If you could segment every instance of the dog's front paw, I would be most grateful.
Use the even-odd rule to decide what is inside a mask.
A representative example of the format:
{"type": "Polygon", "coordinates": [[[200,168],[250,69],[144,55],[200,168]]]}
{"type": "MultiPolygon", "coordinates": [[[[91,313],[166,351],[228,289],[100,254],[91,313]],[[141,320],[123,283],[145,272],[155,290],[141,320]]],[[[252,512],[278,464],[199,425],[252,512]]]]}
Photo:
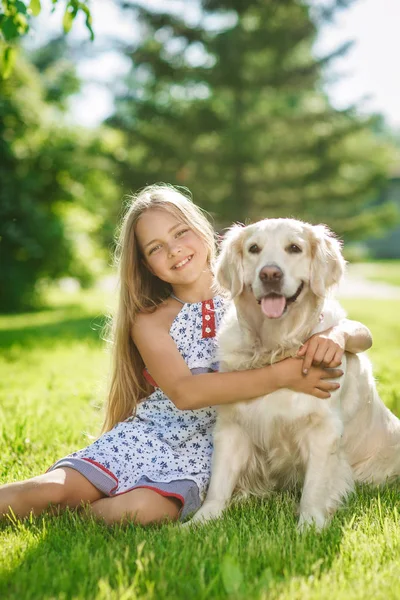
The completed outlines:
{"type": "Polygon", "coordinates": [[[301,533],[312,527],[315,527],[317,531],[320,531],[328,524],[329,520],[322,512],[313,511],[313,513],[302,511],[300,514],[298,524],[298,529],[301,533]]]}
{"type": "Polygon", "coordinates": [[[225,504],[218,501],[212,501],[208,502],[206,501],[203,505],[195,514],[190,521],[184,524],[184,527],[189,527],[192,525],[196,525],[203,524],[211,520],[214,520],[220,517],[225,507],[225,504]]]}

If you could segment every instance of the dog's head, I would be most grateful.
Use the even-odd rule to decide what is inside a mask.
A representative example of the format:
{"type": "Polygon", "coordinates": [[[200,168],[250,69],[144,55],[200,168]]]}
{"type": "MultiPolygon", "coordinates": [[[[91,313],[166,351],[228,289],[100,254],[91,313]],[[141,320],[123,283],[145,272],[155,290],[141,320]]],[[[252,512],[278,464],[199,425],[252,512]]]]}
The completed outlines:
{"type": "Polygon", "coordinates": [[[344,272],[345,262],[341,253],[341,245],[328,228],[322,225],[315,226],[292,219],[267,219],[245,227],[236,225],[229,230],[224,238],[217,265],[216,276],[219,284],[230,291],[233,298],[241,294],[246,290],[251,291],[266,317],[275,319],[281,317],[309,291],[319,298],[325,297],[330,288],[339,282],[344,272]]]}

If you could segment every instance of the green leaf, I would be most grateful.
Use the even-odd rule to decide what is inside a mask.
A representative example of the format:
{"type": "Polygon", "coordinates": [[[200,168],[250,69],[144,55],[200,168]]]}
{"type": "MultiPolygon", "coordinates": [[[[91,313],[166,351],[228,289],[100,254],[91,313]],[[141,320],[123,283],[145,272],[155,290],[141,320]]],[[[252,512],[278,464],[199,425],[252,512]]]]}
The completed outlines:
{"type": "Polygon", "coordinates": [[[94,33],[92,27],[92,17],[88,7],[82,3],[80,3],[80,9],[85,13],[86,17],[86,26],[90,33],[91,42],[92,41],[94,40],[94,33]]]}
{"type": "Polygon", "coordinates": [[[234,594],[238,592],[242,584],[243,580],[243,576],[239,566],[235,560],[229,555],[225,555],[224,560],[223,558],[221,569],[222,579],[225,590],[228,594],[234,594]]]}
{"type": "Polygon", "coordinates": [[[38,16],[41,11],[41,4],[40,0],[31,0],[29,7],[30,10],[33,16],[38,16]]]}
{"type": "Polygon", "coordinates": [[[15,16],[14,20],[17,24],[18,28],[18,34],[21,35],[25,34],[29,29],[29,26],[27,18],[24,14],[20,13],[19,13],[15,16]]]}
{"type": "Polygon", "coordinates": [[[76,14],[74,11],[70,11],[67,6],[67,8],[64,14],[63,21],[63,28],[65,33],[69,32],[71,28],[76,14]]]}
{"type": "Polygon", "coordinates": [[[15,63],[16,55],[16,48],[9,46],[7,46],[4,50],[2,58],[2,63],[1,67],[2,75],[3,79],[7,79],[10,75],[13,69],[15,63]]]}
{"type": "Polygon", "coordinates": [[[18,13],[26,14],[27,12],[27,8],[25,4],[20,0],[16,0],[15,4],[15,8],[16,8],[18,13]]]}
{"type": "Polygon", "coordinates": [[[8,16],[3,19],[1,26],[1,30],[5,40],[8,41],[18,37],[18,25],[11,16],[8,16]]]}

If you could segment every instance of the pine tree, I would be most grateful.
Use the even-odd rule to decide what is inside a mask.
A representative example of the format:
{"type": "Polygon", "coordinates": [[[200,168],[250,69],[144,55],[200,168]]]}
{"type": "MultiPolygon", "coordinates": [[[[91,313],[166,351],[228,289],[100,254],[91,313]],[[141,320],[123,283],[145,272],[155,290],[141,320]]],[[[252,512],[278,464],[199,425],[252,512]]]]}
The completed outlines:
{"type": "Polygon", "coordinates": [[[322,60],[316,60],[311,53],[317,30],[307,3],[296,0],[208,0],[203,2],[201,18],[196,25],[175,14],[154,12],[130,1],[123,5],[135,10],[142,29],[141,43],[129,51],[132,62],[132,71],[126,83],[126,90],[117,100],[117,111],[109,122],[127,132],[130,148],[123,175],[133,188],[155,181],[163,180],[188,186],[198,203],[216,215],[219,224],[227,224],[232,220],[247,221],[271,216],[293,216],[316,222],[324,222],[348,238],[360,237],[385,224],[392,214],[386,207],[367,209],[385,179],[386,150],[373,136],[370,122],[357,116],[353,107],[339,112],[333,109],[321,89],[321,78],[324,67],[336,56],[346,51],[346,45],[322,60]]]}

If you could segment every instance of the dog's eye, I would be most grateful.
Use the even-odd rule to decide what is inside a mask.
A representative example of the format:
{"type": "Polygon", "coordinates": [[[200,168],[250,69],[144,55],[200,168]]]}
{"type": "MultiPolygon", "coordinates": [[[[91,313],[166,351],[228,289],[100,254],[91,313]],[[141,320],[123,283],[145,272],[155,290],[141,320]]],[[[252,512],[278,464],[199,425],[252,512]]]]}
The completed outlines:
{"type": "Polygon", "coordinates": [[[257,244],[254,244],[249,247],[248,251],[251,253],[257,254],[261,252],[261,250],[257,244]]]}
{"type": "Polygon", "coordinates": [[[292,244],[288,246],[286,250],[287,250],[288,253],[301,253],[302,251],[302,250],[299,246],[295,244],[292,244]]]}

